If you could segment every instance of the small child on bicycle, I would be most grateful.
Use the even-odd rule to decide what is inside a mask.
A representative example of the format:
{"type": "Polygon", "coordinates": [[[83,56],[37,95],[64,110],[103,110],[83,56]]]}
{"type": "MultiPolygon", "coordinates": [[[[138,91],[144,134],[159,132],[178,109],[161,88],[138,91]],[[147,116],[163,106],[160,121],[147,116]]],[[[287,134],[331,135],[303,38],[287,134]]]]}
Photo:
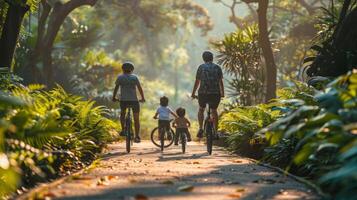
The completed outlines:
{"type": "Polygon", "coordinates": [[[188,128],[192,125],[191,124],[189,120],[185,117],[186,110],[183,108],[181,107],[177,109],[176,112],[178,116],[174,121],[173,123],[173,127],[176,128],[176,132],[175,145],[178,145],[179,137],[182,133],[185,134],[186,134],[188,143],[189,142],[192,141],[191,136],[191,135],[188,128]]]}
{"type": "Polygon", "coordinates": [[[170,114],[174,116],[176,118],[178,117],[172,110],[169,106],[168,108],[169,99],[165,96],[164,96],[160,98],[160,106],[157,110],[154,116],[154,119],[158,119],[158,123],[159,131],[161,128],[165,128],[166,131],[170,131],[171,128],[170,123],[170,114]]]}

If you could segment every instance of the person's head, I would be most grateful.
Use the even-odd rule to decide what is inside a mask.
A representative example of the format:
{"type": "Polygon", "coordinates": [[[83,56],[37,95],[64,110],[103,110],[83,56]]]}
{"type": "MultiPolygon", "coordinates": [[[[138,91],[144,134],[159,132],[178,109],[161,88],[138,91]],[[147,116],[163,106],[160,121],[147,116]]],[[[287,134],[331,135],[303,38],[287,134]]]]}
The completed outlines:
{"type": "Polygon", "coordinates": [[[176,110],[176,114],[180,117],[184,117],[185,116],[185,112],[186,112],[184,108],[180,107],[176,110]]]}
{"type": "Polygon", "coordinates": [[[205,63],[206,62],[212,62],[213,60],[213,53],[209,51],[204,51],[202,55],[202,57],[205,63]]]}
{"type": "Polygon", "coordinates": [[[168,106],[169,100],[166,96],[164,96],[160,98],[160,105],[164,107],[168,106]]]}
{"type": "Polygon", "coordinates": [[[134,71],[134,67],[133,63],[129,62],[126,62],[122,64],[122,67],[123,73],[128,74],[132,73],[134,71]]]}

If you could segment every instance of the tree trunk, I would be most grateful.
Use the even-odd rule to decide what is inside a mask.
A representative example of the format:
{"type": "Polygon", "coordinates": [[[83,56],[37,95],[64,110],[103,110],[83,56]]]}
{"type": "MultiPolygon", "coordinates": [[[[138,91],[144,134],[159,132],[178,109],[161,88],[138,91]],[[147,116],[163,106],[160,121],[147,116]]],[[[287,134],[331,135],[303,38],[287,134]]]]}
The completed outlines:
{"type": "MultiPolygon", "coordinates": [[[[51,56],[55,39],[63,23],[66,18],[71,12],[77,8],[85,5],[94,6],[97,0],[71,0],[64,4],[59,2],[55,3],[54,7],[52,9],[44,0],[42,3],[44,9],[40,19],[39,27],[38,32],[39,37],[33,54],[32,59],[34,63],[31,63],[31,67],[35,69],[36,62],[42,62],[44,71],[43,74],[47,77],[42,77],[40,81],[46,82],[49,87],[52,87],[54,83],[54,78],[52,62],[52,58],[51,56]],[[45,25],[47,21],[47,26],[45,25]]],[[[33,73],[38,74],[37,70],[33,70],[33,73]]]]}
{"type": "Polygon", "coordinates": [[[264,59],[265,57],[266,71],[267,78],[266,87],[266,101],[268,101],[274,98],[276,98],[277,68],[275,62],[273,53],[269,37],[267,18],[267,12],[269,1],[270,0],[260,0],[259,3],[258,11],[259,31],[259,39],[260,47],[262,48],[264,59]]]}
{"type": "Polygon", "coordinates": [[[8,9],[7,14],[3,28],[2,33],[0,40],[0,67],[3,68],[7,68],[10,70],[18,38],[20,31],[21,26],[24,16],[29,9],[26,5],[26,7],[21,6],[14,3],[10,3],[8,9]]]}

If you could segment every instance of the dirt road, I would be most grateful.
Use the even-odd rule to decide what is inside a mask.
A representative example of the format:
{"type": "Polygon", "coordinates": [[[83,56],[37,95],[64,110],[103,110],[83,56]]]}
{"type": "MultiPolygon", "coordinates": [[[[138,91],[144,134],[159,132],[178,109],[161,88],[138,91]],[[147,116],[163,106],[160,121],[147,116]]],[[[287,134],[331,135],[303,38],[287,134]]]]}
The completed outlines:
{"type": "Polygon", "coordinates": [[[172,147],[162,153],[147,140],[139,144],[135,144],[130,154],[124,153],[124,144],[110,145],[110,152],[106,154],[98,166],[87,173],[73,178],[49,190],[53,199],[69,200],[80,199],[134,199],[138,200],[153,199],[167,200],[175,199],[196,200],[203,199],[207,200],[236,199],[317,199],[311,189],[273,170],[255,164],[247,159],[231,155],[219,148],[215,148],[212,156],[207,155],[204,144],[190,143],[186,154],[182,154],[179,147],[172,147]]]}

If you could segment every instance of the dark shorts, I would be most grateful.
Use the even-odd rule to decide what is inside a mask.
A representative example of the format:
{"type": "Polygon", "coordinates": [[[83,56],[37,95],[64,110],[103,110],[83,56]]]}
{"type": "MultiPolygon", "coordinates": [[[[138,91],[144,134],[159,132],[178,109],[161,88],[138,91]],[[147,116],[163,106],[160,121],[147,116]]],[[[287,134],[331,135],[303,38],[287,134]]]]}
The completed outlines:
{"type": "Polygon", "coordinates": [[[165,128],[166,130],[170,130],[171,129],[170,122],[169,120],[158,120],[158,127],[161,128],[165,128]]]}
{"type": "Polygon", "coordinates": [[[199,94],[198,97],[199,106],[202,108],[205,108],[207,103],[210,107],[212,109],[217,109],[221,99],[221,95],[219,94],[199,94]]]}
{"type": "Polygon", "coordinates": [[[139,113],[140,111],[140,106],[138,101],[120,101],[120,107],[122,111],[128,109],[126,108],[131,107],[133,111],[133,113],[139,113]]]}

